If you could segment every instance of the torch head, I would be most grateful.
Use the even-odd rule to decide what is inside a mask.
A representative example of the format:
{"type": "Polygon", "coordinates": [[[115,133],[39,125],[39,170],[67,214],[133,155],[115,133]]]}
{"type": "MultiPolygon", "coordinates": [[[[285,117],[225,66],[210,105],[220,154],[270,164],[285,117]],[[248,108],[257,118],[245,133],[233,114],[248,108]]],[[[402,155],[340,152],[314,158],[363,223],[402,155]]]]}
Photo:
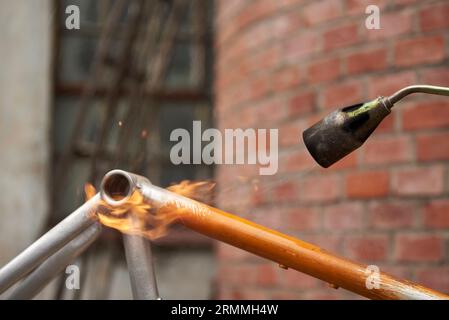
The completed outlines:
{"type": "Polygon", "coordinates": [[[390,107],[384,98],[380,97],[375,100],[346,107],[333,112],[303,132],[303,139],[308,150],[317,163],[326,168],[338,161],[362,145],[379,124],[390,112],[390,107]]]}

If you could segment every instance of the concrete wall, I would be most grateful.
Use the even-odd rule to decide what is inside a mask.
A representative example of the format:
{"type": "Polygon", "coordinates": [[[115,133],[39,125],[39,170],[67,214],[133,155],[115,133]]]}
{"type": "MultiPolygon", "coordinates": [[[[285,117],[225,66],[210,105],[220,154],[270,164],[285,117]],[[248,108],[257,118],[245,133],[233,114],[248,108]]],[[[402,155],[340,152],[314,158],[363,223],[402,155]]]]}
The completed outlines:
{"type": "Polygon", "coordinates": [[[34,240],[42,230],[42,224],[47,213],[49,192],[48,187],[50,85],[51,31],[51,17],[50,0],[29,1],[25,0],[0,0],[0,162],[1,166],[0,189],[0,267],[34,240]]]}

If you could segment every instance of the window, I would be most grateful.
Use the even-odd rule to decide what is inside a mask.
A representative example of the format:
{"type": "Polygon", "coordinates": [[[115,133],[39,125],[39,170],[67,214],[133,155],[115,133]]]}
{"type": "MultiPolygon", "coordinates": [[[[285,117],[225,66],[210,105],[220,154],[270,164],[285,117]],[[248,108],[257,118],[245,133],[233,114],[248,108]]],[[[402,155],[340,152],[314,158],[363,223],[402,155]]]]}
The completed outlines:
{"type": "MultiPolygon", "coordinates": [[[[115,21],[116,31],[105,33],[113,11],[122,0],[66,0],[54,2],[58,18],[55,35],[53,135],[53,162],[55,170],[53,182],[53,210],[49,226],[54,225],[84,202],[84,186],[87,181],[98,186],[101,178],[107,171],[116,168],[127,170],[146,176],[155,184],[165,187],[172,183],[186,179],[195,180],[212,178],[212,166],[200,165],[175,166],[171,164],[169,156],[171,145],[169,138],[171,130],[181,127],[191,131],[193,120],[201,120],[203,128],[212,127],[212,101],[211,97],[212,69],[212,50],[211,46],[213,1],[197,1],[149,1],[127,0],[115,21]],[[77,5],[80,9],[80,30],[65,29],[65,8],[69,5],[77,5]],[[101,54],[101,45],[107,42],[107,49],[101,54]]],[[[176,247],[183,245],[210,248],[210,242],[205,238],[187,230],[176,228],[167,237],[159,240],[160,246],[176,247]]]]}

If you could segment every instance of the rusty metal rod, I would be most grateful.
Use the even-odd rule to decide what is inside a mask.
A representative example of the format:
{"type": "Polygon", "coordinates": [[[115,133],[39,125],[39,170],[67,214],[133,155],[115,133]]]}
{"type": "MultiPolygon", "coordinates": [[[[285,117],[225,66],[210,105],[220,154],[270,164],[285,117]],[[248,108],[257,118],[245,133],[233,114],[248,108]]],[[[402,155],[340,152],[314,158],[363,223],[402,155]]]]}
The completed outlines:
{"type": "Polygon", "coordinates": [[[153,185],[146,178],[119,170],[113,170],[104,177],[100,193],[103,200],[113,206],[119,206],[125,203],[135,190],[140,192],[151,207],[171,209],[179,213],[178,221],[187,227],[198,232],[273,261],[281,265],[307,274],[327,282],[334,286],[343,288],[371,299],[449,299],[449,296],[413,283],[395,278],[385,273],[379,273],[379,286],[369,289],[367,285],[366,266],[332,254],[312,244],[291,237],[223,211],[179,195],[153,185]]]}
{"type": "Polygon", "coordinates": [[[93,224],[77,236],[66,245],[46,260],[26,277],[26,278],[15,287],[12,293],[8,298],[10,300],[21,300],[32,299],[37,294],[54,278],[61,272],[80,255],[97,239],[101,232],[101,224],[97,222],[93,224]]]}
{"type": "Polygon", "coordinates": [[[30,272],[50,256],[60,249],[84,230],[97,220],[96,209],[100,196],[97,194],[71,214],[42,236],[12,260],[0,270],[0,294],[2,293],[30,272]]]}

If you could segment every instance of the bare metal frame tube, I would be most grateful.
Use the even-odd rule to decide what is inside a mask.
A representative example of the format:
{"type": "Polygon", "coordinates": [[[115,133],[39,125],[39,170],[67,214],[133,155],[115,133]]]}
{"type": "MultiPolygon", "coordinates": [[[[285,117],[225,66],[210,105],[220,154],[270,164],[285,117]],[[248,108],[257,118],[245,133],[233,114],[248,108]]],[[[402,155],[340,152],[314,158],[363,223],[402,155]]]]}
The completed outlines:
{"type": "Polygon", "coordinates": [[[8,298],[10,300],[20,300],[31,299],[36,295],[55,277],[62,271],[80,255],[97,239],[101,232],[102,228],[100,223],[96,222],[78,235],[62,248],[46,260],[19,283],[17,287],[15,287],[12,293],[8,298]]]}
{"type": "MultiPolygon", "coordinates": [[[[151,248],[151,243],[146,239],[140,236],[124,234],[123,238],[127,263],[133,295],[134,299],[141,300],[147,300],[160,299],[157,286],[154,268],[153,259],[151,248]]],[[[112,170],[106,174],[102,181],[101,190],[119,190],[138,183],[137,178],[146,183],[150,183],[149,180],[143,177],[131,174],[120,175],[120,179],[110,179],[118,176],[114,175],[117,171],[112,170]]],[[[102,192],[101,197],[108,203],[114,203],[114,205],[120,205],[124,203],[126,199],[122,201],[113,199],[111,193],[106,193],[102,192]]],[[[131,192],[131,188],[127,191],[131,192]]]]}
{"type": "Polygon", "coordinates": [[[130,235],[124,234],[123,237],[126,258],[133,297],[136,300],[154,300],[159,299],[159,295],[157,285],[154,268],[154,267],[150,241],[138,235],[130,235]]]}
{"type": "Polygon", "coordinates": [[[220,210],[179,195],[153,185],[145,178],[120,170],[114,170],[105,175],[100,193],[103,200],[112,206],[119,206],[126,202],[133,192],[139,192],[150,206],[179,212],[178,221],[187,227],[203,234],[273,261],[287,268],[291,268],[327,282],[336,287],[341,287],[371,299],[449,299],[447,295],[411,282],[397,279],[383,272],[379,272],[378,287],[370,288],[365,284],[368,278],[366,266],[332,254],[312,244],[291,237],[220,210]]]}
{"type": "Polygon", "coordinates": [[[29,273],[50,256],[60,249],[84,230],[97,220],[96,213],[95,215],[97,203],[100,198],[99,194],[97,194],[37,240],[7,264],[0,270],[0,294],[6,290],[29,273]]]}

